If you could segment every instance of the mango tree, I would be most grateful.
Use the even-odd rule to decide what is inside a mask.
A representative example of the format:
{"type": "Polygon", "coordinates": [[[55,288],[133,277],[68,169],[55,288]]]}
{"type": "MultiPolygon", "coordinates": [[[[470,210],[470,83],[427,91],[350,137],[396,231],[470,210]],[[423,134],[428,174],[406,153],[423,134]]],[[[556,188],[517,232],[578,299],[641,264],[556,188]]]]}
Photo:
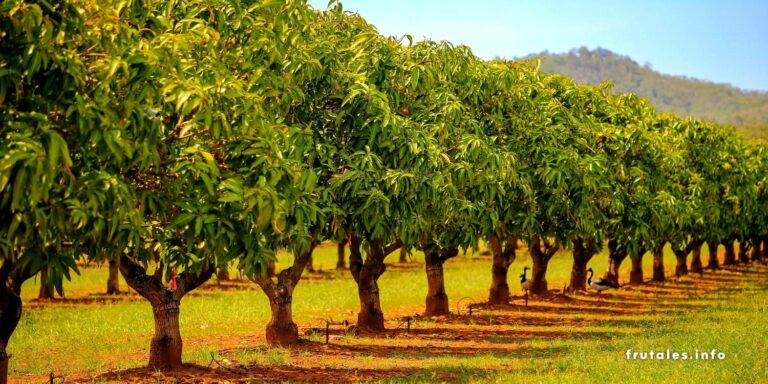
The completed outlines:
{"type": "Polygon", "coordinates": [[[528,244],[533,264],[531,283],[531,293],[542,294],[547,292],[546,272],[549,261],[561,245],[570,244],[574,238],[596,238],[601,224],[605,222],[605,211],[611,204],[610,184],[605,180],[606,158],[598,149],[597,132],[591,128],[591,119],[583,108],[585,100],[581,97],[573,82],[560,76],[546,75],[541,78],[546,87],[538,92],[533,101],[539,118],[530,121],[519,131],[516,141],[526,143],[518,157],[524,161],[523,172],[529,175],[534,198],[534,203],[522,223],[523,236],[528,244]]]}

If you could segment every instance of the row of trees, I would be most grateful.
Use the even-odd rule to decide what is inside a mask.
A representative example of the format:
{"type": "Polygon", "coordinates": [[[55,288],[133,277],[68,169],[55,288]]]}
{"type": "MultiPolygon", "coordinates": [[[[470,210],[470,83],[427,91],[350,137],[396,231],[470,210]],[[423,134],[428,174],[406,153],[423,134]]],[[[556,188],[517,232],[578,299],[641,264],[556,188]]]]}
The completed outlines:
{"type": "Polygon", "coordinates": [[[350,241],[349,269],[357,285],[361,305],[356,328],[376,332],[385,329],[378,284],[387,255],[403,247],[423,250],[429,287],[426,314],[437,315],[449,312],[442,265],[465,249],[487,241],[493,254],[490,303],[509,302],[507,275],[519,239],[527,244],[533,261],[532,294],[547,294],[546,266],[557,250],[572,247],[574,258],[570,289],[584,290],[587,264],[606,242],[611,260],[607,277],[617,281],[620,264],[628,257],[632,260],[632,283],[643,283],[640,259],[650,251],[654,256],[654,280],[665,279],[661,249],[669,242],[678,257],[677,274],[686,274],[689,253],[693,271],[702,269],[698,253],[704,241],[713,249],[725,244],[727,262],[735,262],[733,243],[739,241],[743,260],[749,248],[757,259],[768,234],[766,209],[768,161],[764,147],[745,145],[730,127],[655,112],[643,98],[610,92],[608,86],[582,86],[566,77],[539,72],[536,62],[481,61],[464,46],[383,37],[359,16],[345,12],[339,3],[319,12],[300,1],[180,0],[38,2],[5,0],[0,3],[0,225],[0,342],[0,370],[7,371],[5,348],[21,314],[21,283],[40,272],[47,273],[49,286],[60,291],[79,261],[112,261],[130,286],[150,303],[157,323],[148,365],[159,370],[180,367],[182,343],[178,321],[181,298],[228,265],[235,265],[268,295],[272,316],[266,333],[269,344],[293,344],[299,337],[291,312],[292,294],[318,243],[350,241]],[[294,255],[289,269],[267,273],[278,249],[294,255]]]}

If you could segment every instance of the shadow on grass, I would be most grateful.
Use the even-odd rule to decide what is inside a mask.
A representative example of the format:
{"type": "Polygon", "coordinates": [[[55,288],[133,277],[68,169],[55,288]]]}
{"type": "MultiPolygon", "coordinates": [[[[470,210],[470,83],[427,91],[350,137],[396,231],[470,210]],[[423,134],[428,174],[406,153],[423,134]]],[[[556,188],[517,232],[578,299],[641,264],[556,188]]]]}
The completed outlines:
{"type": "Polygon", "coordinates": [[[160,372],[145,368],[137,368],[108,372],[92,378],[97,381],[102,381],[126,383],[198,383],[202,382],[211,383],[225,382],[234,383],[273,382],[302,382],[325,383],[354,382],[377,380],[407,376],[419,373],[423,374],[422,369],[400,369],[336,368],[324,367],[320,369],[312,367],[302,367],[291,365],[265,365],[257,364],[239,365],[235,364],[225,365],[215,363],[213,367],[193,364],[185,364],[182,369],[168,372],[160,372]]]}

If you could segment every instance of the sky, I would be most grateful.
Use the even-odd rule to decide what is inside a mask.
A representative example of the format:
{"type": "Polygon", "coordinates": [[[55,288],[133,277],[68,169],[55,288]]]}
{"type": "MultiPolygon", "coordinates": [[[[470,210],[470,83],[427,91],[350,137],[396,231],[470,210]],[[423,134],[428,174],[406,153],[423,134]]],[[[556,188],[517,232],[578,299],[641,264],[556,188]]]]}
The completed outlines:
{"type": "MultiPolygon", "coordinates": [[[[592,0],[586,1],[542,0],[343,0],[344,9],[359,13],[383,34],[401,36],[408,33],[415,39],[445,40],[469,46],[477,56],[487,59],[496,57],[513,58],[546,51],[559,53],[583,46],[593,49],[599,47],[630,57],[642,65],[649,64],[656,70],[665,74],[682,75],[722,83],[728,83],[747,90],[768,90],[768,0],[738,0],[732,1],[696,0],[592,0]]],[[[317,8],[326,8],[328,0],[309,0],[317,8]]]]}

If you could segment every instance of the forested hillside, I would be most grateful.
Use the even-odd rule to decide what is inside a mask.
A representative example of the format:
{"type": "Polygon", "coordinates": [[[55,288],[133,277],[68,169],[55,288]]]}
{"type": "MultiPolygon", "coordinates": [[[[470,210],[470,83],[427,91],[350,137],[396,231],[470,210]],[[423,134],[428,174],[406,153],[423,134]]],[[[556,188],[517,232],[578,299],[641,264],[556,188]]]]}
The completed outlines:
{"type": "Polygon", "coordinates": [[[584,83],[593,84],[609,81],[615,83],[615,91],[619,93],[631,92],[647,98],[661,111],[668,111],[685,116],[689,115],[697,118],[735,125],[747,138],[768,137],[768,93],[742,90],[727,84],[720,84],[686,77],[665,75],[653,70],[649,65],[641,65],[628,57],[617,54],[605,49],[589,50],[583,47],[564,54],[553,54],[545,52],[534,56],[542,58],[542,71],[564,74],[584,83]]]}

